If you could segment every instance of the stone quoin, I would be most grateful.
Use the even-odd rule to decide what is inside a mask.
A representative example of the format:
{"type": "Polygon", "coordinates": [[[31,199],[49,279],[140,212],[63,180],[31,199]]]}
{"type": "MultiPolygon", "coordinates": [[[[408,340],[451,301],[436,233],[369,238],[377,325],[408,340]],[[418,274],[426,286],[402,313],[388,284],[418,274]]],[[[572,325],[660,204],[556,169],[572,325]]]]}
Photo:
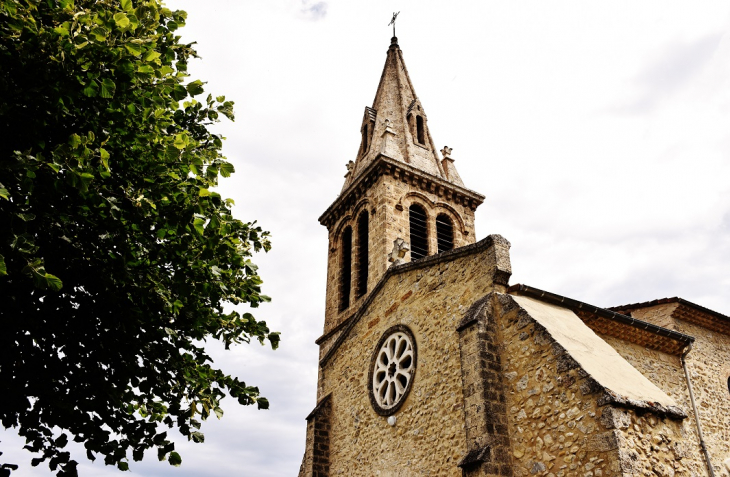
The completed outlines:
{"type": "Polygon", "coordinates": [[[355,160],[348,162],[342,192],[319,219],[329,232],[327,284],[323,335],[315,341],[320,348],[316,404],[307,418],[306,446],[299,477],[346,476],[662,476],[730,476],[730,317],[676,297],[604,309],[525,285],[511,285],[510,243],[498,234],[476,241],[473,214],[486,197],[467,188],[457,172],[451,147],[435,148],[424,106],[415,92],[396,37],[392,38],[373,104],[362,112],[361,141],[355,160]]]}

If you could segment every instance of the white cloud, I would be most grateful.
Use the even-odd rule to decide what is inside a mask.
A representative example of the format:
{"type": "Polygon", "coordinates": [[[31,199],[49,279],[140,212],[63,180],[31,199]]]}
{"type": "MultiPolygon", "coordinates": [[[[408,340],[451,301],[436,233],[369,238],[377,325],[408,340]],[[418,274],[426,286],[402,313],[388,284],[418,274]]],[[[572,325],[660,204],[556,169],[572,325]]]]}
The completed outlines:
{"type": "Polygon", "coordinates": [[[310,0],[302,0],[302,6],[300,10],[304,17],[314,21],[322,19],[327,15],[327,10],[328,6],[327,2],[314,2],[310,0]]]}

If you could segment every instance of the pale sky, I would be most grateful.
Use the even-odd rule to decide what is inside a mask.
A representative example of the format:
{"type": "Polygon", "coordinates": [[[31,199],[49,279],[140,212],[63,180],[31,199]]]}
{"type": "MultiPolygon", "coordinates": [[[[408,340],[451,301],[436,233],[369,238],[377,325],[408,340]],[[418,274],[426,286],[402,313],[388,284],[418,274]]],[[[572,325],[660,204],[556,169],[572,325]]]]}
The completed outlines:
{"type": "MultiPolygon", "coordinates": [[[[254,312],[282,334],[281,348],[275,352],[255,344],[239,346],[227,352],[211,343],[217,366],[258,387],[272,403],[269,412],[238,406],[231,398],[223,400],[224,418],[204,423],[205,444],[192,444],[178,438],[183,465],[176,469],[148,454],[142,463],[129,463],[133,474],[148,476],[291,476],[297,474],[305,444],[305,417],[316,404],[317,348],[314,342],[323,328],[328,233],[316,220],[340,192],[347,162],[356,158],[363,107],[372,105],[392,32],[387,25],[393,12],[400,11],[396,31],[412,81],[425,110],[436,146],[448,145],[466,186],[487,196],[476,215],[477,240],[496,232],[511,241],[512,283],[523,283],[603,307],[677,296],[730,315],[730,4],[726,0],[685,2],[587,1],[463,1],[169,0],[167,6],[188,11],[188,25],[180,31],[185,41],[195,41],[201,58],[191,64],[192,79],[207,81],[206,91],[236,102],[236,121],[217,128],[228,138],[223,149],[238,171],[220,187],[223,196],[235,198],[237,218],[257,221],[273,235],[273,251],[255,258],[272,302],[254,312]]],[[[17,475],[51,475],[47,467],[30,468],[30,456],[16,437],[0,434],[2,460],[23,465],[17,475]]],[[[79,453],[81,475],[118,476],[117,470],[85,462],[79,453]]]]}

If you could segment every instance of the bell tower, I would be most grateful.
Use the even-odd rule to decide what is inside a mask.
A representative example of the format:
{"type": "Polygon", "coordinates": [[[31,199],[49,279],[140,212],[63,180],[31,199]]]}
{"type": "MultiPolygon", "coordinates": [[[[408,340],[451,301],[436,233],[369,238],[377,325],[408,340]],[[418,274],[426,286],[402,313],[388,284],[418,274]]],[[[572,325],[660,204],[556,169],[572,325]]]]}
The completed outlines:
{"type": "Polygon", "coordinates": [[[405,241],[400,250],[407,250],[403,259],[408,262],[470,244],[475,242],[474,211],[484,201],[484,196],[466,188],[455,167],[450,148],[444,147],[439,153],[429,130],[426,112],[412,85],[397,38],[393,36],[372,107],[365,107],[360,130],[361,142],[355,160],[348,163],[343,187],[340,194],[318,220],[329,230],[328,267],[324,334],[328,335],[356,311],[391,264],[389,256],[397,239],[405,241]]]}

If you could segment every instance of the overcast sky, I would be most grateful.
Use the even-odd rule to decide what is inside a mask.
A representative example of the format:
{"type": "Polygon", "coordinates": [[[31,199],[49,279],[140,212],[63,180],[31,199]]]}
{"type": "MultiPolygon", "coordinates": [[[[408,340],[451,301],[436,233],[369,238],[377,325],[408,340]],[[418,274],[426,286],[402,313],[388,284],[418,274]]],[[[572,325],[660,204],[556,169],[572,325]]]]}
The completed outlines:
{"type": "MultiPolygon", "coordinates": [[[[224,196],[235,198],[237,218],[257,221],[274,236],[272,252],[256,257],[271,302],[255,312],[283,335],[279,351],[257,345],[242,345],[228,352],[210,344],[217,366],[260,388],[272,403],[269,412],[240,407],[231,399],[224,400],[225,418],[204,424],[206,443],[194,445],[178,438],[184,465],[175,469],[148,454],[142,463],[131,463],[132,473],[147,476],[293,476],[298,472],[305,443],[305,417],[315,405],[317,350],[314,341],[322,332],[328,233],[316,220],[340,192],[347,162],[356,158],[363,107],[371,106],[392,34],[387,24],[393,11],[400,11],[396,32],[414,86],[428,116],[430,131],[438,148],[448,145],[466,186],[487,196],[476,215],[477,240],[496,232],[511,241],[512,283],[523,283],[603,307],[676,296],[730,315],[730,2],[722,1],[492,2],[257,0],[169,0],[167,6],[188,11],[188,25],[180,31],[185,41],[196,41],[201,58],[191,65],[192,78],[207,81],[206,91],[236,101],[236,119],[217,128],[228,138],[223,149],[238,171],[220,187],[224,196]]],[[[49,475],[47,468],[31,469],[16,437],[2,435],[2,459],[24,465],[18,475],[49,475]]],[[[81,475],[118,475],[100,462],[81,465],[81,475]]]]}

